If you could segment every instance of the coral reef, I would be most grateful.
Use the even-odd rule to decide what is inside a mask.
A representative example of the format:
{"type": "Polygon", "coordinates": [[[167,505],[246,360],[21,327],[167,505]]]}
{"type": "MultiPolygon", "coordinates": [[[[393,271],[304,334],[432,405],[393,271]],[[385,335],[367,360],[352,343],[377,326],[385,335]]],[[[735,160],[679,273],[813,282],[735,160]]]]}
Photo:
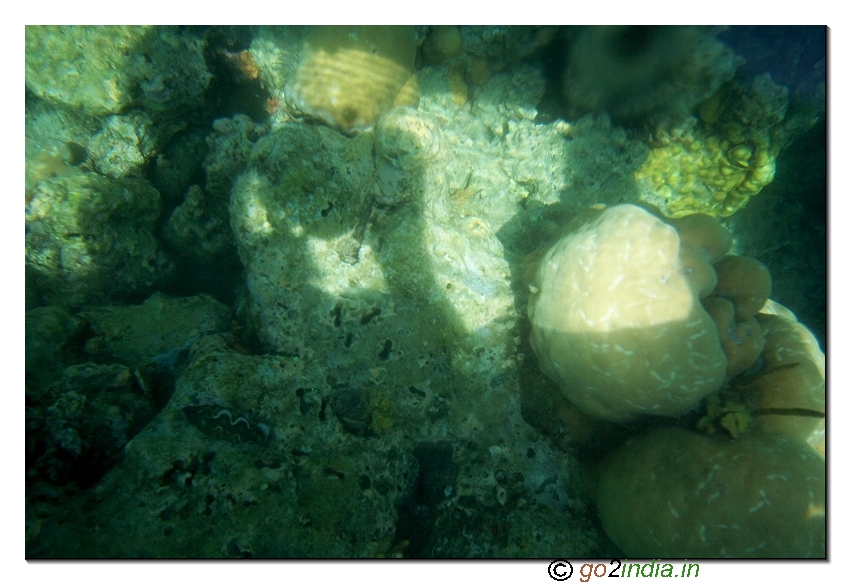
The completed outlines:
{"type": "Polygon", "coordinates": [[[141,305],[90,308],[80,312],[80,317],[88,324],[90,337],[85,344],[86,353],[100,360],[110,359],[130,366],[137,366],[153,360],[172,366],[180,351],[185,351],[200,336],[227,331],[230,326],[230,312],[228,308],[211,297],[202,295],[186,298],[171,298],[158,291],[150,296],[141,305]]]}
{"type": "Polygon", "coordinates": [[[207,154],[202,164],[205,175],[204,186],[192,185],[181,195],[182,199],[165,222],[163,230],[163,237],[170,247],[190,265],[207,267],[225,264],[230,260],[229,254],[235,254],[235,243],[230,227],[229,206],[230,194],[234,179],[244,169],[254,144],[265,131],[264,127],[254,123],[246,116],[240,114],[231,119],[224,118],[213,121],[213,130],[207,138],[207,154]]]}
{"type": "Polygon", "coordinates": [[[376,167],[378,178],[379,190],[376,194],[376,202],[383,205],[393,205],[410,198],[419,198],[423,195],[421,173],[445,154],[442,133],[437,122],[430,117],[410,108],[400,107],[393,109],[380,119],[375,131],[376,167]]]}
{"type": "Polygon", "coordinates": [[[523,425],[517,413],[499,419],[516,426],[515,441],[486,446],[454,439],[439,430],[440,413],[429,412],[439,407],[438,386],[412,390],[393,385],[406,410],[417,411],[418,424],[397,420],[405,429],[383,433],[379,439],[340,421],[357,416],[357,390],[343,385],[328,388],[317,365],[284,356],[248,356],[231,349],[223,335],[202,337],[191,347],[191,359],[166,407],[126,447],[126,458],[95,487],[72,503],[71,520],[61,520],[33,508],[27,516],[31,530],[39,533],[29,548],[30,557],[61,552],[62,556],[352,557],[400,556],[408,552],[420,556],[530,556],[545,548],[568,548],[587,553],[605,552],[587,522],[586,496],[571,464],[523,425]],[[88,537],[73,536],[79,515],[85,515],[92,531],[88,537]],[[565,515],[582,526],[576,529],[564,529],[565,515]]]}
{"type": "Polygon", "coordinates": [[[185,367],[191,345],[207,333],[229,330],[229,309],[208,296],[172,299],[158,292],[140,306],[118,306],[90,308],[75,315],[54,306],[27,311],[27,450],[28,538],[32,528],[37,530],[53,501],[91,487],[113,466],[122,461],[126,444],[143,429],[168,402],[174,390],[174,379],[185,367]]]}
{"type": "Polygon", "coordinates": [[[27,26],[26,31],[26,81],[28,93],[27,108],[27,189],[30,194],[40,177],[74,170],[97,173],[114,178],[145,177],[148,164],[177,132],[204,115],[199,115],[211,77],[204,59],[205,40],[191,29],[172,27],[107,26],[27,26]],[[75,149],[71,156],[56,152],[56,144],[62,143],[75,149]]]}
{"type": "Polygon", "coordinates": [[[714,262],[714,268],[717,273],[717,284],[713,291],[713,295],[722,297],[730,301],[738,312],[746,316],[753,316],[763,307],[770,296],[771,288],[771,277],[766,267],[755,259],[739,256],[726,256],[714,262]]]}
{"type": "Polygon", "coordinates": [[[788,435],[803,439],[823,455],[825,454],[825,358],[811,332],[787,311],[782,309],[781,315],[764,313],[755,316],[764,332],[765,345],[761,355],[764,363],[758,375],[735,384],[735,389],[746,403],[748,411],[753,413],[753,433],[788,435]]]}
{"type": "Polygon", "coordinates": [[[649,156],[634,177],[644,184],[643,199],[661,208],[668,216],[677,217],[695,213],[702,213],[724,217],[732,215],[773,180],[776,169],[776,158],[782,148],[795,136],[810,128],[817,121],[817,114],[810,112],[788,113],[789,88],[775,84],[768,74],[762,74],[745,84],[730,81],[702,102],[697,109],[699,117],[693,117],[670,128],[658,131],[649,156]]]}
{"type": "Polygon", "coordinates": [[[138,391],[138,383],[132,371],[123,365],[87,363],[66,367],[57,381],[47,387],[47,391],[36,400],[31,401],[27,411],[28,430],[27,451],[30,467],[27,478],[37,493],[43,495],[53,487],[73,489],[90,487],[111,467],[122,460],[126,444],[155,416],[156,408],[151,396],[138,391]]]}
{"type": "Polygon", "coordinates": [[[206,132],[198,128],[177,134],[156,157],[151,182],[162,196],[165,208],[169,208],[182,199],[188,188],[193,185],[193,180],[197,171],[208,152],[206,141],[206,132]]]}
{"type": "MultiPolygon", "coordinates": [[[[278,99],[278,105],[282,104],[284,100],[282,95],[288,81],[292,77],[302,60],[305,41],[311,31],[311,27],[303,26],[265,26],[257,28],[253,33],[250,44],[249,53],[258,70],[259,79],[263,86],[267,88],[272,99],[278,99]]],[[[278,107],[272,114],[272,121],[277,122],[290,119],[285,107],[278,107]]]]}
{"type": "Polygon", "coordinates": [[[64,174],[72,174],[77,173],[76,167],[81,161],[79,157],[85,158],[86,154],[85,149],[74,142],[65,142],[53,139],[47,141],[39,147],[31,147],[29,140],[27,144],[28,150],[25,177],[26,202],[29,203],[34,195],[35,188],[42,180],[64,174]],[[82,148],[82,156],[75,155],[82,148]]]}
{"type": "MultiPolygon", "coordinates": [[[[32,27],[27,30],[26,197],[27,198],[26,552],[28,557],[538,557],[551,555],[622,556],[643,549],[642,527],[628,520],[670,518],[669,499],[682,519],[680,532],[662,531],[707,555],[818,554],[822,462],[801,460],[796,467],[786,459],[825,452],[823,355],[809,332],[776,304],[758,305],[771,293],[787,296],[789,271],[775,259],[792,255],[815,266],[800,235],[817,235],[809,223],[797,222],[808,198],[760,196],[723,224],[735,226],[735,253],[770,262],[775,292],[761,263],[729,256],[733,237],[713,217],[678,212],[673,219],[644,206],[588,207],[654,201],[672,214],[648,181],[634,176],[663,140],[746,137],[723,151],[738,171],[753,167],[758,136],[767,136],[772,152],[811,120],[767,78],[740,77],[716,91],[738,60],[705,28],[588,28],[515,26],[301,27],[32,27]],[[612,304],[627,321],[641,290],[672,299],[643,315],[686,312],[686,320],[655,326],[671,332],[657,341],[641,326],[613,331],[601,344],[584,333],[573,343],[599,359],[583,369],[600,390],[610,379],[632,374],[648,395],[639,408],[614,397],[614,422],[589,416],[563,396],[577,389],[546,378],[534,357],[544,347],[554,358],[562,342],[524,316],[531,296],[532,316],[541,316],[545,287],[528,284],[550,245],[572,251],[590,305],[578,307],[596,326],[613,319],[612,304]],[[642,466],[622,476],[617,467],[642,458],[648,468],[656,458],[632,448],[655,439],[664,451],[667,431],[693,463],[665,467],[657,499],[635,486],[642,466]],[[706,455],[747,457],[744,471],[766,495],[739,487],[731,468],[711,478],[706,455]],[[741,547],[722,539],[723,532],[699,529],[700,516],[735,514],[741,547]],[[797,528],[799,515],[781,512],[778,496],[812,493],[812,522],[797,528]],[[721,500],[674,488],[699,474],[713,485],[722,477],[731,493],[721,500]],[[591,62],[579,49],[590,45],[606,50],[592,56],[609,68],[596,75],[574,65],[564,77],[564,57],[591,62]],[[707,368],[706,396],[683,395],[674,382],[707,368]],[[619,76],[633,51],[636,74],[619,76]],[[606,502],[596,498],[600,461],[606,502]],[[751,505],[742,510],[730,502],[735,491],[751,505]],[[652,394],[678,401],[655,409],[652,394]],[[709,361],[686,355],[689,340],[709,361]],[[778,532],[758,534],[761,516],[778,532]],[[595,237],[593,225],[610,227],[610,237],[595,237]],[[591,260],[587,249],[604,249],[605,260],[591,260]]],[[[784,170],[799,184],[817,183],[816,157],[799,173],[798,153],[778,162],[774,191],[784,170]]],[[[606,397],[582,406],[607,412],[606,397]]]]}
{"type": "Polygon", "coordinates": [[[66,174],[82,174],[90,157],[87,145],[92,136],[100,129],[100,123],[69,108],[51,106],[42,102],[28,103],[26,110],[25,141],[25,179],[26,203],[30,202],[37,186],[42,180],[66,174]]]}
{"type": "Polygon", "coordinates": [[[58,378],[63,368],[74,353],[74,341],[83,332],[84,321],[73,315],[68,311],[58,306],[47,306],[28,310],[25,315],[26,337],[25,353],[26,393],[29,398],[37,399],[43,395],[49,385],[58,378]]]}
{"type": "Polygon", "coordinates": [[[712,296],[703,301],[704,306],[716,323],[722,348],[727,358],[727,375],[731,377],[746,371],[756,362],[764,347],[764,339],[761,329],[751,314],[741,314],[731,302],[720,297],[712,296]]]}
{"type": "Polygon", "coordinates": [[[736,439],[746,435],[779,435],[804,440],[823,456],[825,451],[825,358],[812,333],[788,310],[775,302],[769,301],[755,318],[755,322],[763,336],[757,366],[738,377],[732,378],[719,394],[707,400],[705,414],[697,424],[697,429],[707,433],[725,433],[736,439]]]}
{"type": "Polygon", "coordinates": [[[705,416],[690,429],[659,429],[633,438],[607,456],[602,464],[597,495],[600,515],[607,534],[630,556],[803,557],[824,556],[824,474],[823,457],[824,414],[823,357],[812,335],[787,312],[768,300],[772,281],[766,268],[755,259],[726,255],[732,240],[715,221],[701,214],[667,222],[638,206],[622,205],[590,212],[542,258],[529,305],[531,341],[543,371],[557,382],[564,396],[590,416],[619,423],[641,414],[681,417],[687,410],[704,408],[705,416]]]}
{"type": "Polygon", "coordinates": [[[644,181],[652,195],[644,198],[650,202],[657,203],[669,216],[679,217],[695,213],[703,213],[715,216],[729,216],[747,204],[749,199],[773,180],[776,151],[767,144],[757,147],[748,144],[746,134],[740,133],[729,138],[708,134],[694,126],[696,119],[669,134],[661,134],[645,163],[634,177],[640,181],[644,181]]]}
{"type": "Polygon", "coordinates": [[[750,368],[760,356],[764,348],[764,337],[760,327],[754,316],[764,306],[770,295],[771,279],[766,267],[755,259],[739,256],[727,256],[716,261],[713,266],[717,276],[717,283],[710,296],[702,302],[717,324],[722,345],[728,361],[727,376],[734,377],[750,368]]]}
{"type": "Polygon", "coordinates": [[[178,128],[177,124],[170,123],[158,124],[148,112],[136,110],[123,114],[100,117],[85,116],[64,106],[54,105],[41,101],[27,106],[26,133],[26,180],[27,202],[31,199],[36,186],[42,179],[65,174],[83,174],[91,171],[114,178],[143,177],[147,163],[178,128]]]}
{"type": "Polygon", "coordinates": [[[82,109],[88,115],[116,114],[135,106],[159,112],[196,107],[202,103],[203,94],[211,77],[204,62],[203,40],[181,34],[176,28],[125,26],[26,26],[26,86],[37,95],[49,101],[82,109]]]}
{"type": "Polygon", "coordinates": [[[764,196],[754,197],[747,206],[724,222],[736,235],[735,252],[755,257],[769,268],[773,282],[772,299],[789,308],[814,334],[821,346],[826,346],[826,303],[825,288],[827,265],[820,259],[826,256],[827,232],[822,218],[826,216],[827,186],[825,165],[826,125],[823,120],[780,152],[777,161],[777,174],[764,196]]]}
{"type": "Polygon", "coordinates": [[[131,176],[141,176],[147,160],[153,158],[162,144],[166,142],[169,135],[179,127],[164,127],[155,123],[153,117],[143,109],[124,114],[107,116],[103,119],[101,129],[89,138],[87,143],[94,169],[104,175],[116,178],[131,176]]]}

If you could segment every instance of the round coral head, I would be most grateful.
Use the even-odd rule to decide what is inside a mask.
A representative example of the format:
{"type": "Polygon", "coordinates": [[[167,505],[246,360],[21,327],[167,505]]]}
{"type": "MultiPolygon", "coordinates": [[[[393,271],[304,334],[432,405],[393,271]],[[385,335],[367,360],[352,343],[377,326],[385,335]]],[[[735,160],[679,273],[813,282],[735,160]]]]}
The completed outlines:
{"type": "Polygon", "coordinates": [[[531,343],[543,371],[558,384],[564,396],[592,417],[618,422],[644,415],[678,417],[721,386],[726,373],[726,361],[713,320],[700,304],[699,294],[706,281],[702,276],[693,281],[681,258],[679,235],[672,226],[636,205],[617,205],[586,216],[588,220],[553,246],[539,264],[535,294],[529,302],[529,315],[532,325],[531,343]]]}
{"type": "Polygon", "coordinates": [[[754,316],[762,308],[770,295],[771,289],[771,277],[767,268],[760,262],[752,258],[740,256],[728,256],[718,261],[714,265],[718,278],[718,283],[713,295],[728,299],[742,315],[754,316]]]}
{"type": "Polygon", "coordinates": [[[732,247],[732,234],[711,216],[703,214],[693,214],[681,218],[669,220],[679,233],[682,244],[704,254],[709,262],[713,263],[724,257],[732,247]]]}

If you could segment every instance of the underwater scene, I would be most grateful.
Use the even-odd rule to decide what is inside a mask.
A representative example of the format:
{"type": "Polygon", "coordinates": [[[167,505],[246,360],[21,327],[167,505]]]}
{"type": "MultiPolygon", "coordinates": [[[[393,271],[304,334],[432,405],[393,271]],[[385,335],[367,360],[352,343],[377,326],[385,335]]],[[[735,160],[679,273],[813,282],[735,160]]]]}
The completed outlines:
{"type": "Polygon", "coordinates": [[[26,136],[26,558],[680,558],[825,558],[826,549],[825,423],[826,265],[826,27],[815,26],[26,26],[26,136]]]}

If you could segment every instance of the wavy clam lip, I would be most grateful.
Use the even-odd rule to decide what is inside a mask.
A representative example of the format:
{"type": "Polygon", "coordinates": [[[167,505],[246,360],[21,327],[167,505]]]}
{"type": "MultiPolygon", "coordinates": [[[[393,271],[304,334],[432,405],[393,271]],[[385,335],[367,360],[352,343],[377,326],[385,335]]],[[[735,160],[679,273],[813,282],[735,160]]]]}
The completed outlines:
{"type": "Polygon", "coordinates": [[[347,135],[352,135],[372,127],[380,115],[399,101],[416,103],[419,93],[408,84],[412,77],[416,49],[412,28],[391,26],[324,26],[315,28],[305,42],[303,58],[285,88],[287,102],[306,116],[319,120],[347,135]]]}

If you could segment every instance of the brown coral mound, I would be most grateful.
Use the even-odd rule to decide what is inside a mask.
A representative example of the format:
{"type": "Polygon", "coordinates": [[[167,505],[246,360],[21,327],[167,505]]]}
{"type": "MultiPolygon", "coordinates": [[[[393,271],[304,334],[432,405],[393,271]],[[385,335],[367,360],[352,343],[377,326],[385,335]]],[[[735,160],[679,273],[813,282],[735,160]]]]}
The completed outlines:
{"type": "Polygon", "coordinates": [[[719,224],[713,217],[703,214],[694,214],[677,219],[671,219],[670,223],[678,230],[682,244],[702,253],[710,263],[715,263],[726,255],[732,246],[732,237],[730,232],[719,224]]]}
{"type": "Polygon", "coordinates": [[[728,256],[716,262],[714,266],[718,276],[718,283],[713,295],[724,297],[734,304],[737,311],[745,315],[753,316],[763,307],[771,292],[771,279],[769,271],[762,263],[752,258],[740,256],[728,256]]]}

